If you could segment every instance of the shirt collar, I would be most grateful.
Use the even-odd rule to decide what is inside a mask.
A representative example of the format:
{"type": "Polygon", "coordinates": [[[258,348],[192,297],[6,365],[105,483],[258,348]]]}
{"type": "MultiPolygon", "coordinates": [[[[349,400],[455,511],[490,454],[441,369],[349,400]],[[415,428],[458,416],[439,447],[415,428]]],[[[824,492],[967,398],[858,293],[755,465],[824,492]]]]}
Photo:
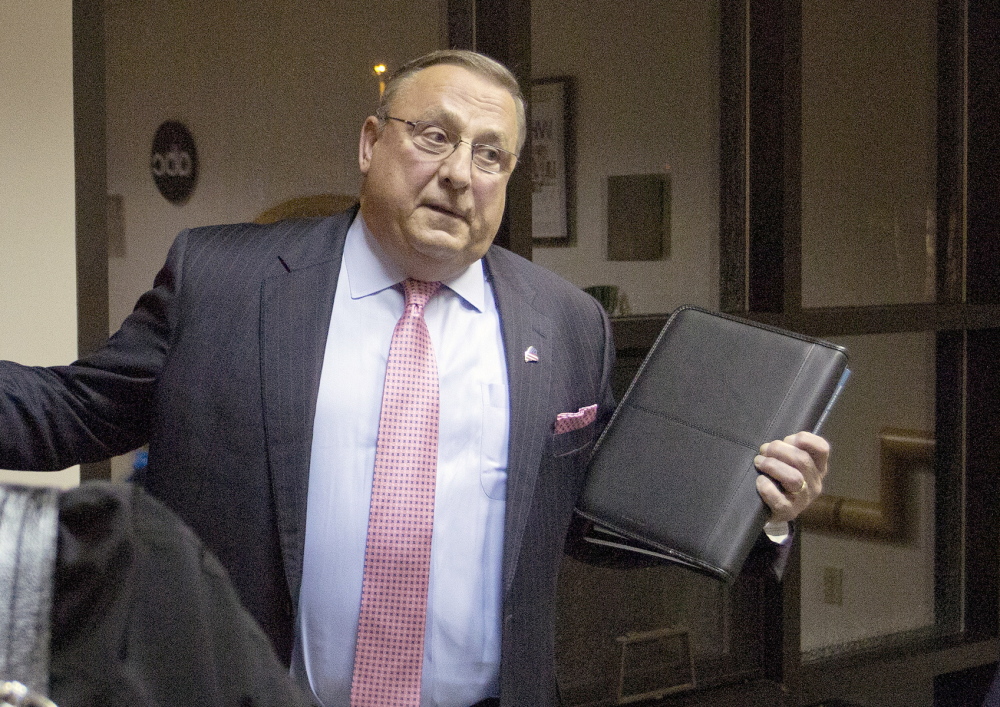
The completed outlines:
{"type": "MultiPolygon", "coordinates": [[[[391,262],[372,235],[359,211],[348,231],[344,251],[344,265],[346,269],[352,299],[358,299],[374,294],[399,283],[406,279],[406,274],[391,262]]],[[[485,311],[486,287],[482,259],[478,259],[458,275],[442,283],[479,312],[485,311]]]]}

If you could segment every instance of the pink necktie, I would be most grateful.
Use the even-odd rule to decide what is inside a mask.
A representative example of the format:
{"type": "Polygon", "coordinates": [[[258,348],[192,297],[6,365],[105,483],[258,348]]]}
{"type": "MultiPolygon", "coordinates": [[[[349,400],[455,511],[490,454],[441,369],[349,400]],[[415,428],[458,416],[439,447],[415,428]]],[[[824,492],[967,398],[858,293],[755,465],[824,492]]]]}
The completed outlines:
{"type": "Polygon", "coordinates": [[[431,341],[423,315],[424,306],[442,284],[408,279],[404,283],[406,299],[405,310],[394,330],[388,357],[376,451],[358,633],[351,694],[351,707],[419,707],[437,463],[439,405],[438,374],[431,341]]]}

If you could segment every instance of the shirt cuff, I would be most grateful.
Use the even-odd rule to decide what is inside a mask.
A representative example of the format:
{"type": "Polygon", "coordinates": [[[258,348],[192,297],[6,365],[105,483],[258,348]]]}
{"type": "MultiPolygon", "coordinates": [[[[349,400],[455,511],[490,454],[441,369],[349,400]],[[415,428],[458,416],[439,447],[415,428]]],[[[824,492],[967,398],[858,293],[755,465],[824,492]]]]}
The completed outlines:
{"type": "Polygon", "coordinates": [[[782,545],[788,542],[790,530],[788,522],[767,522],[764,527],[764,532],[772,542],[782,545]]]}

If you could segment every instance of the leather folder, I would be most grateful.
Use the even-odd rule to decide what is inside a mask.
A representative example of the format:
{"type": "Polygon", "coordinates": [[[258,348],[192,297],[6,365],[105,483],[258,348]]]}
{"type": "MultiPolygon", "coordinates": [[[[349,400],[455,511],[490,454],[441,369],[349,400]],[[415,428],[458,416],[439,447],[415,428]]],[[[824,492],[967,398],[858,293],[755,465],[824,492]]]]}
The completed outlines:
{"type": "Polygon", "coordinates": [[[803,430],[818,431],[849,374],[846,349],[818,339],[686,305],[672,313],[594,448],[577,513],[592,522],[586,541],[654,555],[729,582],[736,577],[767,520],[768,512],[755,487],[758,472],[752,462],[763,443],[803,430]]]}

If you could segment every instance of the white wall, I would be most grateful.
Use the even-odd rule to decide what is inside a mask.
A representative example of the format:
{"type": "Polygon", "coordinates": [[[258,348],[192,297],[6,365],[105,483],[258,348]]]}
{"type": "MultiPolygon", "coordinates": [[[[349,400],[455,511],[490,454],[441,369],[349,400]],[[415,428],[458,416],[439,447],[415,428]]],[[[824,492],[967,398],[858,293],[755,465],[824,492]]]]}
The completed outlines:
{"type": "MultiPolygon", "coordinates": [[[[43,3],[0,2],[0,125],[0,213],[5,214],[0,231],[0,357],[32,365],[65,364],[77,357],[75,231],[71,0],[51,0],[43,3]]],[[[0,472],[0,482],[73,485],[79,482],[79,470],[75,468],[57,473],[0,472]]]]}

